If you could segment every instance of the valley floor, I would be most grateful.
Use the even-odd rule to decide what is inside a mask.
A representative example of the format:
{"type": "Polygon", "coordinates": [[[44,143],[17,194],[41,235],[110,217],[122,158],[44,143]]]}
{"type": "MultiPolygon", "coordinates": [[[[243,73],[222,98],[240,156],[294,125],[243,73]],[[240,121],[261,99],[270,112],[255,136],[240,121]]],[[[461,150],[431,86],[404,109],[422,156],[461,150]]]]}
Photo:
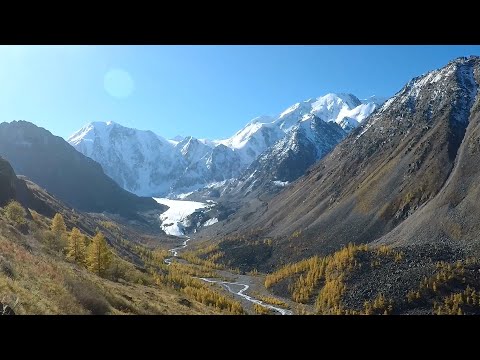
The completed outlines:
{"type": "MultiPolygon", "coordinates": [[[[228,295],[232,295],[241,303],[244,310],[247,314],[252,313],[291,315],[293,312],[289,310],[290,306],[282,300],[273,298],[266,290],[263,284],[264,280],[264,276],[262,276],[258,273],[248,274],[241,274],[232,270],[224,267],[222,270],[217,269],[210,274],[210,276],[198,278],[228,295]],[[280,303],[284,307],[275,306],[280,303]],[[267,300],[273,300],[273,303],[267,300]]],[[[173,256],[163,260],[167,265],[171,265],[174,261],[178,261],[179,252],[187,247],[191,238],[187,238],[180,246],[168,250],[173,256]]],[[[184,259],[180,259],[180,263],[195,267],[196,266],[184,259]]],[[[201,259],[193,255],[186,257],[198,263],[201,259]]],[[[211,266],[212,270],[219,267],[214,262],[211,266]]]]}
{"type": "MultiPolygon", "coordinates": [[[[102,220],[97,223],[109,237],[112,258],[106,271],[99,276],[91,267],[71,260],[66,254],[68,248],[63,242],[72,238],[73,231],[62,230],[59,238],[52,237],[56,222],[31,210],[30,217],[14,218],[3,208],[0,214],[0,308],[16,314],[215,314],[459,314],[480,314],[480,261],[461,250],[466,247],[450,244],[413,245],[394,248],[384,245],[349,245],[326,257],[316,256],[282,266],[267,274],[256,270],[255,262],[262,263],[274,244],[272,239],[259,239],[252,241],[253,233],[248,237],[216,242],[184,237],[172,238],[166,243],[152,247],[124,239],[125,234],[116,222],[102,220]],[[231,257],[231,249],[236,249],[236,258],[231,257]],[[245,244],[245,239],[249,239],[249,248],[245,244]]],[[[83,234],[90,246],[94,240],[83,234]]],[[[66,217],[69,223],[77,220],[66,217]]]]}

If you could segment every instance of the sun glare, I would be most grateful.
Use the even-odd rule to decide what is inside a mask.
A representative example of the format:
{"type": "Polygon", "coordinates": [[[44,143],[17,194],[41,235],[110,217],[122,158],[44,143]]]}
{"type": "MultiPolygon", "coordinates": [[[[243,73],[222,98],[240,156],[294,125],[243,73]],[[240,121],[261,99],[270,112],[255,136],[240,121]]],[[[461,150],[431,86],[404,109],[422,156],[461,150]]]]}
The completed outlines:
{"type": "Polygon", "coordinates": [[[130,74],[126,71],[122,69],[116,68],[115,69],[111,69],[105,74],[104,79],[104,87],[108,94],[116,98],[125,98],[129,97],[132,93],[134,89],[134,82],[130,74]]]}

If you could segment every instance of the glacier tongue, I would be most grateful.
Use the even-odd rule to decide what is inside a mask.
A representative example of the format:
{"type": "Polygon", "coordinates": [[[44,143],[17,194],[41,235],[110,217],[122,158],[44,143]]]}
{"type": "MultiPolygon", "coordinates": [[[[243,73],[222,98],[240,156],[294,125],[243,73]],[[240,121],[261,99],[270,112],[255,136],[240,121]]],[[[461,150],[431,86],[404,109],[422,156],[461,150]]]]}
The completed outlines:
{"type": "MultiPolygon", "coordinates": [[[[164,205],[166,205],[170,208],[159,216],[162,223],[161,228],[166,234],[180,237],[185,235],[184,229],[187,227],[188,216],[199,210],[210,208],[212,204],[191,201],[179,200],[175,200],[164,198],[152,198],[157,202],[164,205]]],[[[209,225],[214,224],[211,219],[209,225]]]]}

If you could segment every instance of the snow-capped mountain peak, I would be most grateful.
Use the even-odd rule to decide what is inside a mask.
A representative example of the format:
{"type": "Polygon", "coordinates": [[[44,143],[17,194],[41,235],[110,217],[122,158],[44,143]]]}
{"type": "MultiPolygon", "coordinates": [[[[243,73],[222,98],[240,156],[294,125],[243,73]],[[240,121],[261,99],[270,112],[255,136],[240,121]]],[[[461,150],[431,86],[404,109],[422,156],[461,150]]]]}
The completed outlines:
{"type": "Polygon", "coordinates": [[[270,117],[272,116],[267,116],[263,115],[265,116],[259,116],[254,118],[248,123],[247,123],[246,127],[253,124],[262,123],[270,123],[274,121],[274,118],[270,117]]]}
{"type": "Polygon", "coordinates": [[[293,126],[307,118],[308,114],[312,114],[327,122],[333,121],[340,125],[344,130],[349,131],[356,127],[379,106],[381,99],[376,97],[370,101],[366,100],[362,102],[356,96],[346,93],[329,93],[325,95],[314,99],[309,99],[301,103],[297,103],[283,111],[275,121],[281,129],[287,132],[291,130],[293,126]]]}
{"type": "Polygon", "coordinates": [[[387,101],[388,98],[384,97],[376,96],[377,95],[373,95],[365,99],[362,99],[360,100],[362,104],[374,103],[375,104],[378,106],[380,106],[387,101]]]}
{"type": "Polygon", "coordinates": [[[97,126],[101,126],[102,123],[88,123],[83,127],[68,138],[67,141],[74,146],[79,144],[80,142],[85,141],[93,141],[95,127],[97,126]]]}
{"type": "Polygon", "coordinates": [[[298,102],[288,108],[281,113],[278,118],[281,119],[285,117],[294,112],[300,112],[309,110],[311,103],[315,100],[311,99],[309,99],[302,102],[298,102]]]}
{"type": "MultiPolygon", "coordinates": [[[[295,129],[302,132],[312,144],[316,141],[325,142],[330,138],[335,139],[329,146],[341,138],[335,131],[318,125],[315,121],[335,122],[347,132],[358,126],[378,106],[376,102],[361,101],[353,95],[344,93],[336,94],[330,93],[323,96],[296,103],[275,117],[263,116],[254,118],[230,138],[219,140],[197,139],[191,136],[183,137],[178,136],[168,141],[152,132],[128,128],[111,121],[105,122],[91,122],[83,127],[69,138],[68,142],[79,151],[100,163],[106,173],[126,189],[139,195],[160,196],[174,192],[191,191],[215,181],[222,181],[236,177],[246,170],[253,161],[270,148],[283,139],[295,129]],[[326,129],[331,132],[332,136],[319,135],[318,129],[326,129]],[[316,129],[317,135],[311,135],[309,129],[316,129]]],[[[296,135],[289,140],[297,139],[301,135],[296,135]]],[[[310,150],[318,146],[309,145],[310,150]]],[[[312,160],[318,156],[312,153],[312,160]]],[[[319,148],[325,149],[321,143],[319,148]]]]}
{"type": "Polygon", "coordinates": [[[312,107],[315,111],[323,108],[327,108],[328,110],[332,111],[337,108],[341,108],[345,106],[345,105],[350,108],[354,108],[362,103],[360,101],[355,95],[344,93],[339,93],[337,94],[333,93],[329,93],[325,95],[316,99],[316,101],[312,103],[312,107]]]}
{"type": "Polygon", "coordinates": [[[184,166],[184,160],[175,150],[174,146],[162,137],[155,134],[151,131],[138,130],[122,126],[112,121],[107,122],[93,122],[88,124],[69,138],[68,142],[79,151],[100,163],[106,173],[125,189],[140,195],[149,195],[153,193],[167,191],[176,176],[184,166]]]}
{"type": "Polygon", "coordinates": [[[333,121],[340,125],[347,133],[356,127],[369,115],[378,107],[379,98],[375,98],[372,102],[362,102],[354,95],[346,93],[329,93],[317,98],[312,98],[295,104],[289,107],[274,118],[267,116],[258,117],[253,119],[243,128],[230,138],[222,140],[214,141],[215,144],[222,144],[235,150],[240,157],[242,164],[247,166],[263,152],[277,141],[282,138],[298,124],[301,122],[311,120],[313,115],[318,117],[326,122],[333,121]]]}
{"type": "Polygon", "coordinates": [[[182,141],[186,137],[180,136],[182,135],[178,135],[170,139],[167,140],[174,145],[175,145],[182,141]]]}
{"type": "Polygon", "coordinates": [[[216,141],[217,146],[221,144],[234,150],[240,158],[241,162],[244,166],[248,166],[255,158],[267,148],[284,136],[284,132],[271,122],[259,122],[273,119],[269,117],[261,117],[259,118],[255,118],[254,121],[250,121],[246,126],[230,138],[223,140],[216,141]]]}
{"type": "Polygon", "coordinates": [[[465,94],[464,98],[472,98],[470,93],[478,91],[474,78],[473,65],[480,60],[480,56],[472,56],[468,57],[461,57],[451,61],[445,66],[439,69],[433,70],[412,79],[396,94],[382,105],[378,112],[382,113],[394,106],[399,106],[403,104],[410,104],[411,110],[417,102],[424,96],[429,96],[432,104],[440,104],[442,99],[446,96],[448,88],[453,84],[463,87],[465,94]],[[429,91],[431,87],[436,87],[433,92],[429,91]]]}
{"type": "Polygon", "coordinates": [[[186,137],[180,142],[176,146],[182,155],[187,161],[190,164],[194,163],[198,161],[211,152],[211,148],[198,140],[198,139],[197,139],[190,136],[186,137]]]}
{"type": "Polygon", "coordinates": [[[301,102],[296,103],[285,110],[278,116],[275,122],[282,131],[287,132],[294,126],[297,124],[303,115],[307,114],[311,112],[312,104],[316,99],[308,99],[308,100],[301,102]]]}

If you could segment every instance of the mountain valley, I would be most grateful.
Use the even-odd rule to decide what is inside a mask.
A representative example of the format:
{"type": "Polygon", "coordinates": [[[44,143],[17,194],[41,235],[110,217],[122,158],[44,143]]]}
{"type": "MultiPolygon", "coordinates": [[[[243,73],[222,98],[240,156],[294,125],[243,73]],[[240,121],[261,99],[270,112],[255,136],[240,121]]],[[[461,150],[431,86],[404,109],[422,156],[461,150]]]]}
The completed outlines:
{"type": "Polygon", "coordinates": [[[391,98],[373,97],[363,100],[346,93],[331,93],[296,103],[276,115],[256,117],[228,139],[200,139],[190,136],[167,139],[151,131],[128,128],[112,121],[89,123],[65,140],[27,121],[0,123],[0,313],[31,314],[295,314],[385,315],[480,314],[480,207],[477,200],[480,190],[480,172],[476,166],[480,159],[480,56],[459,57],[438,68],[411,79],[391,98]]]}

